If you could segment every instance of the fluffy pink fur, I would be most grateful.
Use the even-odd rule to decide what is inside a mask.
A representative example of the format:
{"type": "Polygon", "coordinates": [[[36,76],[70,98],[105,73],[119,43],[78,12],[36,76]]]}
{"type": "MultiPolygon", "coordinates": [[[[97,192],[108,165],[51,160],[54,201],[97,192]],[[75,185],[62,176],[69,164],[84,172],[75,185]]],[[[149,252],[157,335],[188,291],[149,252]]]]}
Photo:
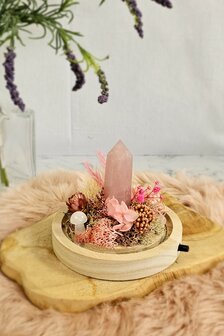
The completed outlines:
{"type": "MultiPolygon", "coordinates": [[[[142,299],[135,299],[114,303],[103,304],[83,313],[77,314],[62,313],[52,310],[41,311],[30,303],[24,295],[20,287],[0,273],[0,336],[87,336],[91,335],[102,336],[154,335],[177,336],[224,336],[224,263],[220,263],[207,274],[195,276],[190,276],[164,284],[161,288],[142,299]]],[[[19,227],[28,225],[56,211],[76,190],[78,175],[74,172],[59,171],[44,174],[21,186],[10,190],[0,197],[0,239],[4,238],[8,233],[19,227]]],[[[222,224],[224,220],[224,183],[218,183],[206,177],[192,178],[180,173],[173,177],[162,174],[142,173],[137,176],[138,181],[143,183],[150,179],[153,180],[158,179],[166,186],[166,190],[172,194],[179,197],[184,203],[203,214],[222,224]]]]}

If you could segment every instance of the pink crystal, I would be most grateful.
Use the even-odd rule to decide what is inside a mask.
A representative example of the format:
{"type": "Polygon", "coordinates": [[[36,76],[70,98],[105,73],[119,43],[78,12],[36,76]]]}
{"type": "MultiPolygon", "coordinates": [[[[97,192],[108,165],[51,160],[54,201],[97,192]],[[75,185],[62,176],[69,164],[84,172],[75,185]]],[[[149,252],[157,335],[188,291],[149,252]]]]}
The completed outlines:
{"type": "Polygon", "coordinates": [[[105,175],[104,188],[105,196],[110,198],[114,197],[120,202],[124,201],[128,205],[130,204],[131,198],[132,171],[132,155],[124,144],[120,139],[110,151],[107,156],[106,162],[105,175]]]}

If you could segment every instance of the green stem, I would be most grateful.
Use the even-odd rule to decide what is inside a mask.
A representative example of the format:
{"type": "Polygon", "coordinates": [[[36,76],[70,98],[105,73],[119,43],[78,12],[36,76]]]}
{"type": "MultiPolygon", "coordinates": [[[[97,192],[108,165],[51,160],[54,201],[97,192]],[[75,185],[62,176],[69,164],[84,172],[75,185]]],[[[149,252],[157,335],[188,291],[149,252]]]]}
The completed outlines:
{"type": "Polygon", "coordinates": [[[6,170],[2,165],[1,158],[0,161],[0,180],[3,185],[7,187],[9,186],[9,182],[6,170]]]}

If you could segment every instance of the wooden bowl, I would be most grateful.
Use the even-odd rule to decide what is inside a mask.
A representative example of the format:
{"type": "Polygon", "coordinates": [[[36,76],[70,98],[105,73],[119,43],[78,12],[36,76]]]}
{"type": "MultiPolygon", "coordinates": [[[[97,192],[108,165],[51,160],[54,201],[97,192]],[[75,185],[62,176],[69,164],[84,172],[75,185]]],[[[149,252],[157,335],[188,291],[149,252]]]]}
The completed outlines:
{"type": "Polygon", "coordinates": [[[169,233],[167,239],[157,246],[153,248],[149,249],[145,246],[139,251],[132,251],[127,248],[127,253],[124,253],[124,249],[121,254],[115,250],[111,253],[98,250],[91,250],[74,243],[67,238],[62,229],[62,219],[64,215],[64,211],[62,210],[57,213],[52,224],[52,237],[53,249],[56,255],[61,262],[74,271],[93,278],[108,280],[115,280],[119,281],[124,280],[130,280],[142,278],[155,274],[167,268],[174,263],[179,253],[178,251],[178,247],[182,240],[182,224],[179,218],[170,208],[166,207],[166,211],[168,219],[168,231],[169,233]]]}

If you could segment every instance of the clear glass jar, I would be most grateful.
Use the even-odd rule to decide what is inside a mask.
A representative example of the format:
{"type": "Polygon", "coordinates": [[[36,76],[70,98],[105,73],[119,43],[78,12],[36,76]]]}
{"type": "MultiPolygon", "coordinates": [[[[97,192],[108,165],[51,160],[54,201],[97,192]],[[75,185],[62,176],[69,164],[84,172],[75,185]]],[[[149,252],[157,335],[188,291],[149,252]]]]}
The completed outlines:
{"type": "Polygon", "coordinates": [[[35,134],[34,115],[33,111],[29,110],[22,112],[18,109],[17,109],[7,114],[0,112],[0,159],[1,181],[2,187],[7,186],[7,179],[10,185],[14,185],[22,182],[32,177],[36,174],[35,149],[35,134]]]}

